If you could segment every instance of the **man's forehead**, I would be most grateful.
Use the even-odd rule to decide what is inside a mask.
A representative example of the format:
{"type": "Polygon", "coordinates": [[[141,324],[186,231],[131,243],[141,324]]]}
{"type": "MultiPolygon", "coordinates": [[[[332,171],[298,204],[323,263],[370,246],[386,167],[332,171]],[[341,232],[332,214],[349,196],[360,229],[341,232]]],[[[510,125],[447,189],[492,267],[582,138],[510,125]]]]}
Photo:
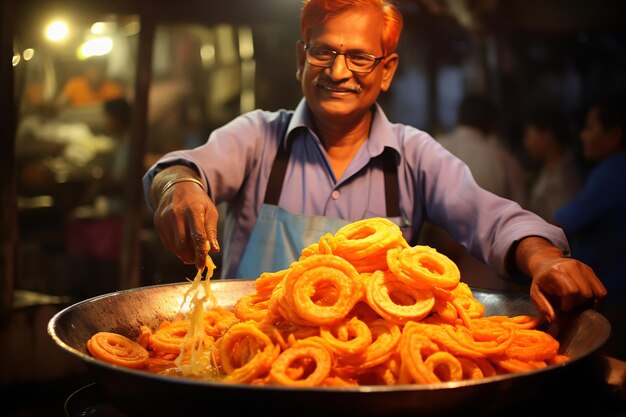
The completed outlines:
{"type": "Polygon", "coordinates": [[[310,27],[307,34],[306,42],[329,39],[334,38],[333,47],[342,47],[347,46],[351,48],[362,46],[372,46],[372,42],[382,42],[383,20],[382,14],[377,10],[371,8],[355,8],[344,11],[338,14],[329,16],[317,25],[310,27]],[[343,25],[342,21],[347,21],[351,21],[343,25]]]}

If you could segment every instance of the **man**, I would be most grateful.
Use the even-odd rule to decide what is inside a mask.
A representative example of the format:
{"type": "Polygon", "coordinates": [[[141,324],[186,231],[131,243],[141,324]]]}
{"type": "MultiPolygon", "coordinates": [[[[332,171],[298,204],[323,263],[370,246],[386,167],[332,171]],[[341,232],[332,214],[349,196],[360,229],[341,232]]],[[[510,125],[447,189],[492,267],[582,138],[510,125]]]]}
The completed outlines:
{"type": "Polygon", "coordinates": [[[558,294],[562,310],[605,296],[604,286],[587,266],[563,256],[569,249],[563,232],[515,204],[481,189],[473,180],[467,166],[439,145],[431,136],[412,127],[390,123],[376,101],[380,93],[388,90],[399,60],[395,50],[402,27],[402,16],[388,0],[310,0],[303,4],[301,26],[302,41],[296,44],[298,78],[305,96],[294,111],[252,111],[213,131],[207,143],[193,150],[173,152],[165,156],[144,175],[144,190],[148,204],[155,210],[154,223],[164,246],[185,262],[204,268],[207,252],[221,250],[217,238],[218,211],[215,204],[228,201],[222,276],[256,278],[261,272],[280,270],[296,259],[303,247],[346,224],[367,217],[388,217],[400,225],[408,242],[415,242],[424,218],[447,229],[453,237],[504,275],[520,273],[533,278],[531,297],[550,320],[555,316],[550,297],[558,294]]]}
{"type": "Polygon", "coordinates": [[[515,201],[524,207],[527,199],[527,192],[523,169],[519,162],[499,141],[495,136],[497,119],[496,109],[488,95],[477,93],[472,93],[465,96],[458,107],[457,125],[447,134],[437,138],[444,147],[467,164],[477,182],[481,187],[498,195],[515,201]]]}
{"type": "Polygon", "coordinates": [[[565,116],[555,109],[544,106],[534,106],[525,117],[523,125],[524,129],[523,142],[524,148],[530,158],[538,163],[536,175],[531,185],[528,209],[539,215],[548,222],[555,223],[554,214],[558,209],[571,200],[580,188],[582,180],[582,171],[577,162],[570,139],[565,116]]]}
{"type": "Polygon", "coordinates": [[[612,323],[612,334],[606,348],[609,353],[626,360],[626,261],[623,250],[623,242],[626,235],[626,195],[623,190],[626,186],[626,104],[623,99],[607,99],[597,101],[589,107],[584,127],[580,134],[585,159],[592,164],[592,168],[581,189],[571,201],[555,212],[555,218],[571,240],[573,255],[590,265],[606,285],[609,293],[604,302],[602,311],[612,323]]]}
{"type": "Polygon", "coordinates": [[[56,106],[60,107],[68,105],[71,107],[79,107],[100,105],[105,101],[124,97],[124,91],[121,85],[114,81],[107,78],[106,73],[106,61],[100,57],[91,57],[84,62],[83,73],[70,78],[65,84],[62,90],[56,100],[56,106]]]}

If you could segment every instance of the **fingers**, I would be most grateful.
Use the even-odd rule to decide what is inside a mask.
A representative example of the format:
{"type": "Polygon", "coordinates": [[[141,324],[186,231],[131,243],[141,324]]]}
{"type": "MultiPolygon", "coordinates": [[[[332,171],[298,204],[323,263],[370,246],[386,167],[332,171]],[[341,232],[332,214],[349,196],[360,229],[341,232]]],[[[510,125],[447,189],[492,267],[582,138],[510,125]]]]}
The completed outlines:
{"type": "Polygon", "coordinates": [[[592,308],[598,310],[601,306],[601,302],[607,296],[607,291],[605,287],[599,278],[594,272],[591,267],[585,264],[579,264],[582,269],[582,274],[584,274],[587,279],[590,289],[592,293],[591,298],[591,302],[592,308]]]}
{"type": "Polygon", "coordinates": [[[205,231],[208,241],[210,248],[208,249],[217,252],[221,251],[220,247],[217,236],[218,236],[217,229],[219,214],[217,209],[215,205],[211,202],[206,209],[206,219],[204,223],[205,231]]]}
{"type": "Polygon", "coordinates": [[[173,240],[175,249],[174,252],[184,264],[192,264],[195,260],[195,249],[197,241],[202,241],[202,236],[194,235],[193,228],[189,228],[188,226],[189,219],[193,219],[193,215],[187,212],[189,211],[185,209],[182,215],[175,215],[173,222],[174,232],[173,240]]]}
{"type": "Polygon", "coordinates": [[[556,263],[552,265],[532,282],[536,285],[538,291],[542,294],[543,298],[547,300],[546,297],[554,297],[560,308],[565,311],[571,310],[579,301],[579,290],[578,285],[575,280],[571,278],[566,270],[561,263],[556,263]]]}
{"type": "Polygon", "coordinates": [[[218,242],[217,235],[217,229],[214,227],[211,228],[207,223],[207,231],[208,241],[210,246],[215,252],[219,252],[221,250],[218,242]]]}
{"type": "Polygon", "coordinates": [[[160,210],[155,213],[153,221],[156,230],[165,249],[174,254],[185,263],[192,263],[193,259],[192,252],[188,251],[187,246],[187,234],[185,224],[169,211],[160,210]]]}
{"type": "Polygon", "coordinates": [[[209,249],[209,244],[205,236],[197,233],[192,233],[192,242],[194,253],[194,262],[196,266],[199,270],[205,269],[206,259],[209,249]]]}
{"type": "Polygon", "coordinates": [[[566,277],[561,279],[572,284],[574,292],[570,296],[565,299],[566,304],[561,307],[567,311],[579,305],[592,305],[593,308],[599,308],[600,303],[607,293],[606,289],[591,267],[578,261],[573,260],[569,260],[564,264],[566,277]]]}
{"type": "Polygon", "coordinates": [[[603,299],[607,295],[607,291],[605,287],[599,278],[592,269],[592,268],[585,264],[580,264],[583,269],[585,275],[588,279],[589,284],[594,297],[597,300],[603,299]]]}
{"type": "Polygon", "coordinates": [[[217,226],[218,212],[216,207],[207,195],[198,187],[186,187],[183,182],[166,197],[166,204],[161,204],[154,216],[154,223],[164,246],[186,264],[195,264],[198,269],[204,269],[208,252],[212,250],[219,252],[220,248],[217,239],[217,226]]]}
{"type": "Polygon", "coordinates": [[[538,285],[532,284],[530,291],[530,296],[531,300],[538,310],[540,314],[544,316],[548,322],[552,323],[556,318],[556,314],[554,309],[552,305],[546,296],[538,285]]]}
{"type": "Polygon", "coordinates": [[[544,298],[554,295],[559,298],[559,306],[562,311],[570,311],[579,306],[587,304],[593,304],[596,309],[599,302],[606,294],[606,289],[590,267],[573,259],[569,259],[554,264],[534,281],[537,287],[537,291],[541,292],[544,298]]]}
{"type": "Polygon", "coordinates": [[[208,252],[211,250],[219,251],[219,246],[217,242],[217,211],[208,198],[209,204],[203,204],[199,207],[194,204],[186,212],[186,223],[189,228],[189,235],[191,238],[191,243],[193,248],[194,262],[198,269],[204,269],[208,252]]]}
{"type": "Polygon", "coordinates": [[[573,262],[568,269],[563,272],[569,276],[582,299],[589,299],[593,298],[594,294],[588,277],[587,271],[583,270],[581,265],[573,262]]]}
{"type": "Polygon", "coordinates": [[[551,274],[550,285],[555,291],[560,298],[560,308],[564,311],[569,311],[591,296],[591,290],[588,283],[584,280],[578,269],[575,265],[569,265],[566,263],[558,263],[551,268],[551,274]]]}

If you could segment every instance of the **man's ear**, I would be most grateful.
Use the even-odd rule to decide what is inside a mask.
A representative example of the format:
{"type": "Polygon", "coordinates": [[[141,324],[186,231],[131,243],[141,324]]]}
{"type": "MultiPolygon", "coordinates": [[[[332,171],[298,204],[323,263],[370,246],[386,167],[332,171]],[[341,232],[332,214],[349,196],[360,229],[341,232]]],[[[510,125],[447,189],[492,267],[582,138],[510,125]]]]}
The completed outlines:
{"type": "Polygon", "coordinates": [[[381,65],[383,65],[383,76],[381,82],[381,89],[384,93],[389,89],[398,65],[399,56],[395,53],[392,53],[381,62],[381,65]]]}
{"type": "Polygon", "coordinates": [[[297,61],[296,80],[301,81],[305,63],[306,61],[306,52],[304,48],[305,44],[301,39],[296,44],[296,55],[297,61]]]}

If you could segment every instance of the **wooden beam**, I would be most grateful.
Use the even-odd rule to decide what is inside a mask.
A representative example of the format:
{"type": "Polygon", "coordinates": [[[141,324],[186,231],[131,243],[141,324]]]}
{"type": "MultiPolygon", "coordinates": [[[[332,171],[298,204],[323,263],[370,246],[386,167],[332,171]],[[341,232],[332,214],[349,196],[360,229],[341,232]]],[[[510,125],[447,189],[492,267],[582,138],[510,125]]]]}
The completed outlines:
{"type": "Polygon", "coordinates": [[[1,116],[0,129],[0,193],[2,198],[0,208],[0,324],[4,323],[12,307],[13,293],[17,261],[17,247],[18,237],[15,150],[16,108],[14,90],[14,82],[13,67],[9,57],[13,57],[14,20],[15,0],[5,0],[0,7],[0,83],[2,90],[0,97],[0,112],[1,116]]]}
{"type": "Polygon", "coordinates": [[[143,157],[145,153],[148,127],[148,98],[151,81],[153,48],[156,26],[155,8],[150,0],[142,0],[140,15],[140,27],[135,88],[135,96],[131,129],[131,140],[130,161],[134,161],[128,167],[128,187],[126,187],[125,202],[127,206],[127,214],[124,218],[124,238],[122,243],[121,270],[119,285],[120,289],[134,288],[141,285],[141,237],[140,237],[145,206],[141,181],[144,173],[143,157]]]}

